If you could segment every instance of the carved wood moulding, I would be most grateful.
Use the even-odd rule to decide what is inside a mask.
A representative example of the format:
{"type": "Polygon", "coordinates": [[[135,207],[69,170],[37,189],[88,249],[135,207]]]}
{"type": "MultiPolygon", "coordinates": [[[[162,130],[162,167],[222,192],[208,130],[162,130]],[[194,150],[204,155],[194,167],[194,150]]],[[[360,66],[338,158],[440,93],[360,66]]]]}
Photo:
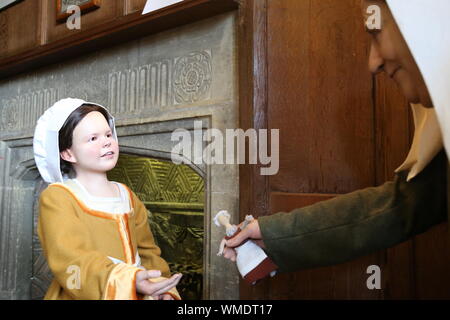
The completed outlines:
{"type": "Polygon", "coordinates": [[[238,9],[239,5],[235,0],[185,0],[174,5],[143,15],[139,11],[116,19],[112,22],[104,23],[82,32],[78,32],[57,41],[40,46],[23,53],[5,58],[0,60],[0,79],[46,65],[59,62],[103,48],[133,40],[169,29],[211,17],[219,14],[238,9]]]}

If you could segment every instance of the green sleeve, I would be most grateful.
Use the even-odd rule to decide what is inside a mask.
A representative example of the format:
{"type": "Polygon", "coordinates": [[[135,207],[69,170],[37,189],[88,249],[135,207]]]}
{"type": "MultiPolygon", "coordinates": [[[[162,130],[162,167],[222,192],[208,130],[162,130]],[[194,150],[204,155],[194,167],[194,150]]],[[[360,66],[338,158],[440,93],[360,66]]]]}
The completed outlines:
{"type": "Polygon", "coordinates": [[[367,188],[343,195],[286,213],[281,212],[273,215],[260,217],[258,219],[266,252],[279,267],[279,272],[285,272],[331,265],[342,263],[379,250],[391,247],[410,238],[447,219],[447,183],[446,179],[447,161],[444,151],[441,151],[421,173],[406,183],[407,171],[399,172],[394,181],[388,182],[378,187],[367,188]]]}

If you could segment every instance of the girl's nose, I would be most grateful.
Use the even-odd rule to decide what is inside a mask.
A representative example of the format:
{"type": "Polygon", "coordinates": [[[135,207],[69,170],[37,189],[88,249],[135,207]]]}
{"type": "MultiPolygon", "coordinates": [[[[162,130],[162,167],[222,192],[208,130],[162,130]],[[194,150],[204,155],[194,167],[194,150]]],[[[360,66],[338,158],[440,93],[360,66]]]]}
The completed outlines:
{"type": "Polygon", "coordinates": [[[376,45],[375,45],[373,41],[372,41],[371,45],[369,58],[368,65],[370,71],[374,74],[381,72],[383,70],[384,64],[385,62],[376,45]]]}
{"type": "Polygon", "coordinates": [[[111,140],[109,139],[107,139],[104,144],[105,147],[107,147],[111,146],[111,140]]]}

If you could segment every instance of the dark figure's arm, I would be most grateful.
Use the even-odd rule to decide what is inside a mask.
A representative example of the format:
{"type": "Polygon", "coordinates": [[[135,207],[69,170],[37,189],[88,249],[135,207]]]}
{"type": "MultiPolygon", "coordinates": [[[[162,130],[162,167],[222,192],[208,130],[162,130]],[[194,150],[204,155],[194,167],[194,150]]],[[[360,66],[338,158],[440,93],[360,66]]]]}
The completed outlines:
{"type": "Polygon", "coordinates": [[[407,171],[399,172],[393,181],[380,186],[363,189],[286,213],[279,213],[258,218],[262,236],[268,254],[279,267],[281,272],[332,265],[348,261],[373,252],[393,246],[410,238],[447,219],[447,159],[443,149],[423,171],[411,180],[406,183],[407,171]]]}

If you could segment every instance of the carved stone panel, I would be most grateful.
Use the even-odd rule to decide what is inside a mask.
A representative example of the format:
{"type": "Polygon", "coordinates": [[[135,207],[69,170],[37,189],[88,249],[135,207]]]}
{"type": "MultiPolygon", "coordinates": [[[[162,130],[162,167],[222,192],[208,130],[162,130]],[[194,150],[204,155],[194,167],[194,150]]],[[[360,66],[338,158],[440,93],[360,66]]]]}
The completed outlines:
{"type": "Polygon", "coordinates": [[[192,103],[200,100],[210,98],[208,96],[211,83],[211,58],[209,52],[194,52],[186,56],[176,59],[174,70],[174,85],[175,103],[192,103]]]}
{"type": "Polygon", "coordinates": [[[211,72],[211,54],[210,49],[198,52],[192,52],[187,55],[159,61],[129,69],[113,72],[108,74],[108,89],[109,105],[113,114],[128,113],[135,113],[148,108],[157,109],[182,103],[187,104],[191,104],[202,100],[206,100],[210,98],[211,72]]]}
{"type": "Polygon", "coordinates": [[[39,208],[38,197],[43,190],[47,187],[47,183],[45,183],[42,179],[38,179],[38,181],[36,184],[35,199],[33,207],[33,237],[32,242],[33,250],[32,248],[33,259],[31,283],[31,299],[36,300],[44,299],[43,298],[53,278],[53,276],[49,268],[37,234],[37,225],[39,214],[39,208]]]}

